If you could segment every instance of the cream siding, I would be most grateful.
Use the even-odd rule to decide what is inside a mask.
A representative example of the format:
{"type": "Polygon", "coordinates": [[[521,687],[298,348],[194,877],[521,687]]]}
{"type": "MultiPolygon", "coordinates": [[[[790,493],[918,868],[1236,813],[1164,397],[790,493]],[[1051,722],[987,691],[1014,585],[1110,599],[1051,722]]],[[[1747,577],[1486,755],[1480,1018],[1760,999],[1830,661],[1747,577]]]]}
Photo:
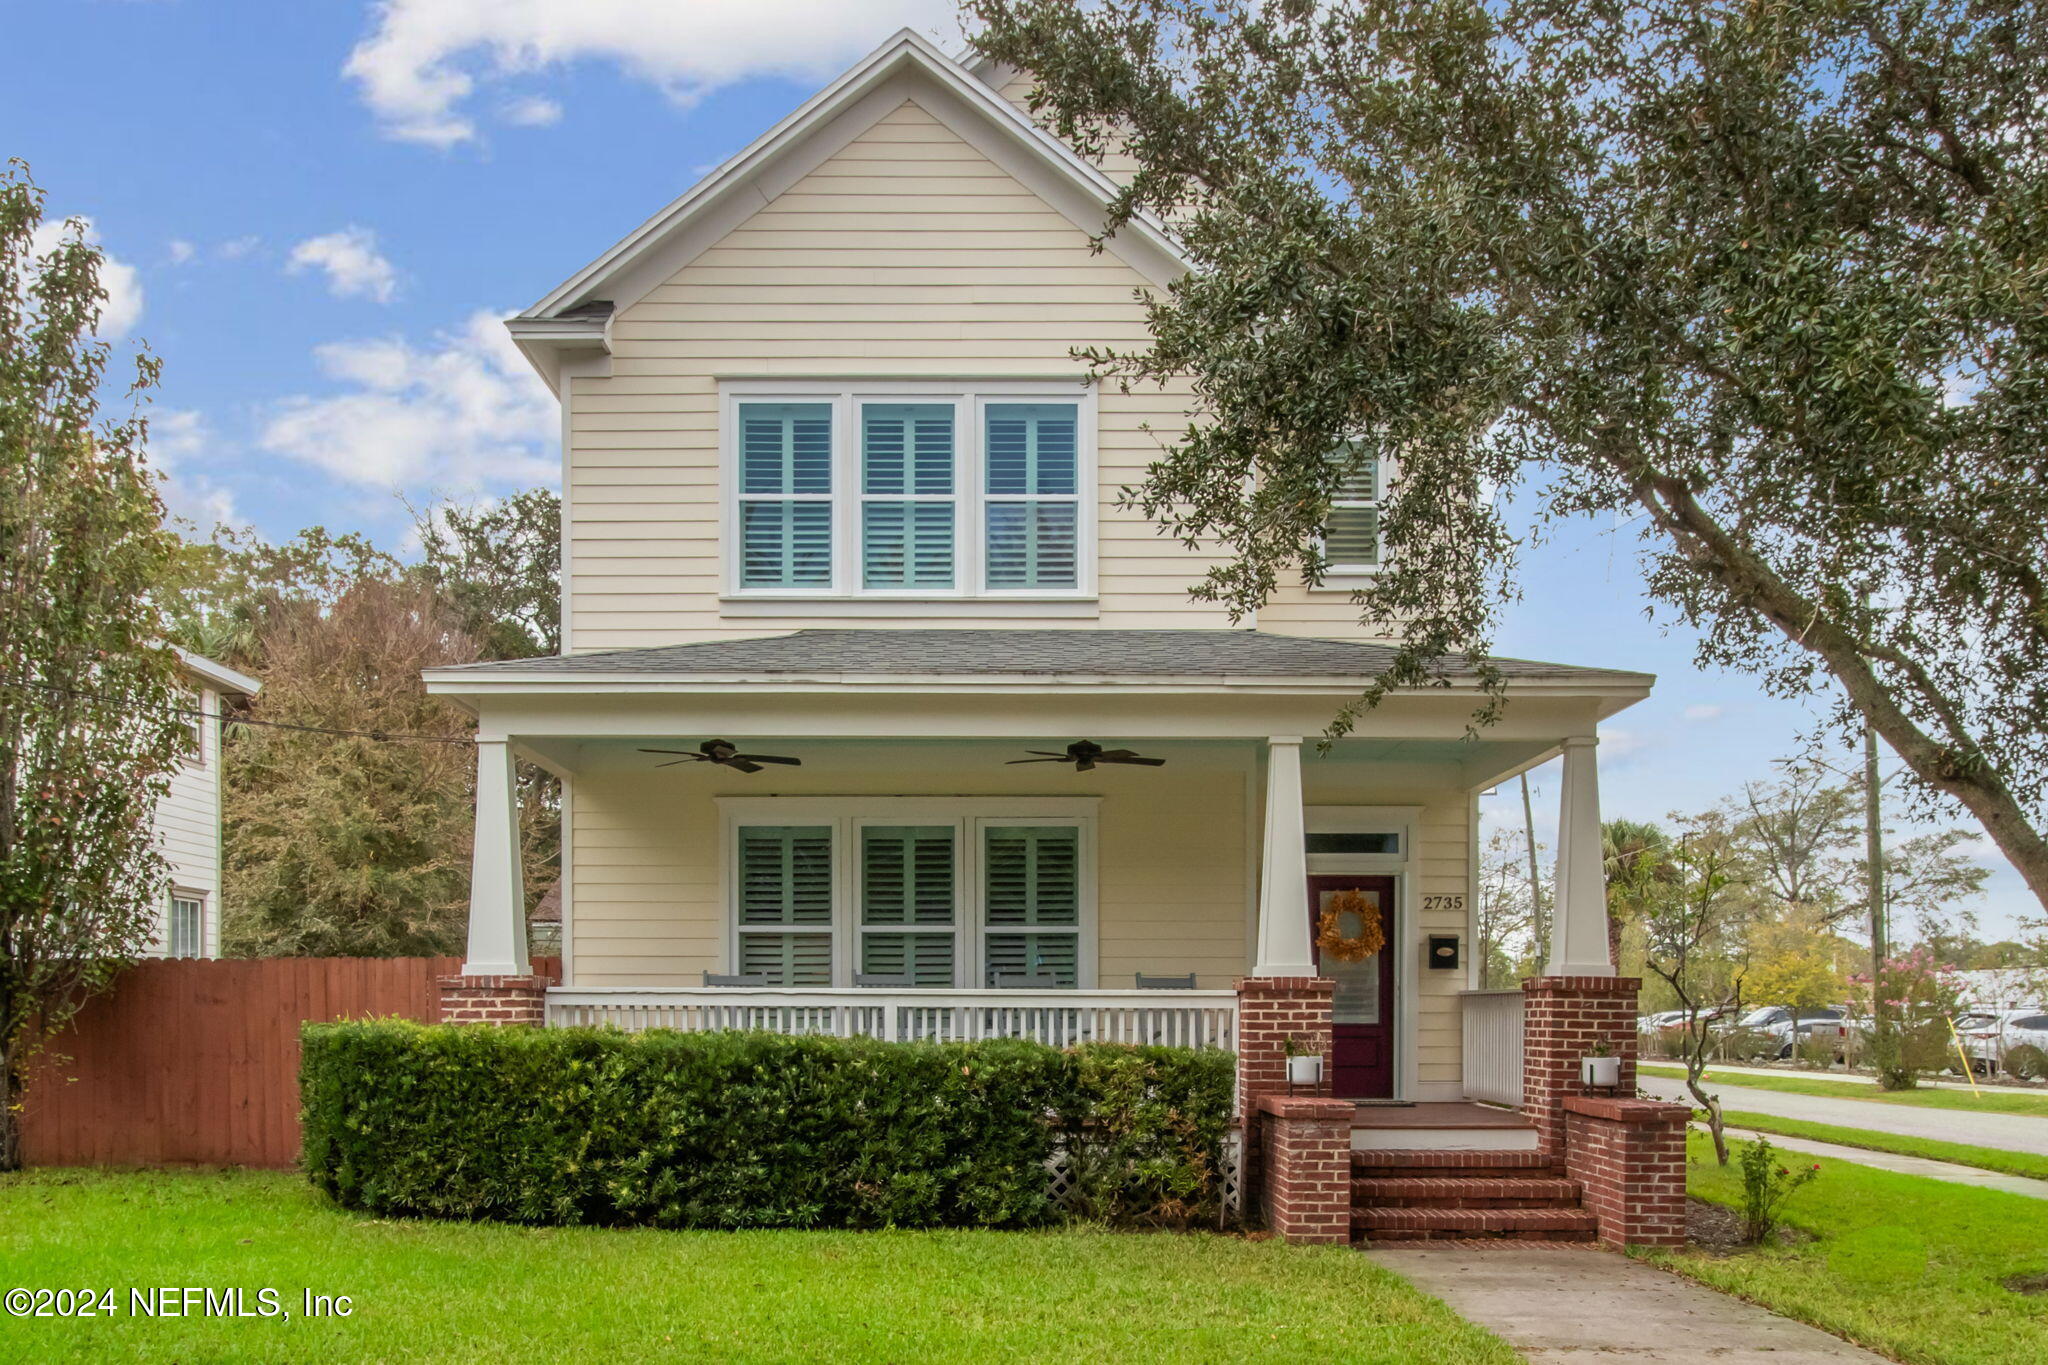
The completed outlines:
{"type": "MultiPolygon", "coordinates": [[[[1097,928],[1098,983],[1128,985],[1133,973],[1196,973],[1202,986],[1226,987],[1248,967],[1262,803],[1250,746],[1194,743],[1146,746],[1171,758],[1163,771],[1113,770],[1082,778],[1056,767],[1003,768],[1012,750],[908,740],[899,745],[812,745],[802,770],[756,776],[694,769],[651,770],[626,761],[594,762],[577,776],[570,798],[576,844],[571,873],[573,955],[576,985],[694,986],[703,972],[724,970],[729,909],[724,899],[719,796],[1099,796],[1097,928]]],[[[1466,911],[1420,911],[1430,895],[1470,896],[1470,798],[1439,769],[1309,759],[1304,792],[1310,805],[1416,806],[1420,809],[1411,856],[1409,898],[1417,913],[1413,954],[1397,961],[1398,992],[1415,996],[1414,1052],[1424,1097],[1446,1098],[1460,1083],[1460,971],[1427,971],[1422,948],[1429,933],[1468,934],[1466,911]]]]}
{"type": "Polygon", "coordinates": [[[1225,987],[1242,971],[1249,926],[1246,830],[1246,760],[1232,751],[1176,753],[1170,779],[1145,770],[1108,771],[1088,781],[1057,767],[1004,768],[1012,749],[997,752],[906,741],[887,756],[864,746],[809,752],[803,771],[774,774],[772,790],[739,774],[698,769],[655,771],[608,768],[580,773],[574,785],[573,946],[577,985],[692,985],[704,970],[722,971],[729,911],[722,897],[719,795],[842,796],[1098,796],[1097,979],[1104,985],[1130,985],[1133,973],[1196,973],[1204,986],[1225,987]]]}
{"type": "MultiPolygon", "coordinates": [[[[217,956],[221,883],[219,832],[220,808],[220,694],[208,688],[199,693],[199,705],[208,715],[201,728],[201,753],[181,763],[172,776],[168,792],[154,809],[153,820],[161,850],[171,865],[169,884],[174,891],[197,893],[204,903],[203,933],[205,957],[217,956]]],[[[153,940],[144,954],[159,957],[166,951],[169,920],[169,896],[167,892],[153,940]]]]}
{"type": "MultiPolygon", "coordinates": [[[[913,102],[904,103],[614,320],[611,374],[570,379],[569,522],[571,651],[664,644],[845,622],[839,614],[761,616],[734,602],[722,611],[719,378],[789,375],[792,379],[1080,377],[1075,345],[1142,345],[1147,332],[1134,293],[1147,282],[1113,255],[1092,253],[1085,233],[913,102]]],[[[1162,537],[1150,522],[1114,506],[1120,489],[1141,480],[1163,437],[1186,424],[1186,394],[1147,390],[1128,395],[1106,391],[1097,397],[1097,597],[1090,618],[1105,628],[1226,627],[1224,612],[1187,597],[1209,562],[1162,537]]],[[[862,625],[985,624],[966,608],[940,620],[911,607],[879,617],[863,606],[862,625]]],[[[1030,616],[1006,607],[1000,623],[1018,628],[1072,623],[1075,607],[1030,616]]],[[[1296,628],[1297,610],[1274,627],[1296,628]]]]}

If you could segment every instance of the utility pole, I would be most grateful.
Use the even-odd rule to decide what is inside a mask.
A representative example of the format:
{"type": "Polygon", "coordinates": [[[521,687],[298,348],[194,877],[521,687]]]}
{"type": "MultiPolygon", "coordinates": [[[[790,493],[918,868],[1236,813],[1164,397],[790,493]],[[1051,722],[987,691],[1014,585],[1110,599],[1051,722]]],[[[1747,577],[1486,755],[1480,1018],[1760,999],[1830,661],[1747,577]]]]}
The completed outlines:
{"type": "Polygon", "coordinates": [[[1527,852],[1529,885],[1532,899],[1532,931],[1534,936],[1536,961],[1538,974],[1543,972],[1548,960],[1548,938],[1543,895],[1539,874],[1537,849],[1534,836],[1533,811],[1527,772],[1520,774],[1520,787],[1525,820],[1525,843],[1527,852]]]}

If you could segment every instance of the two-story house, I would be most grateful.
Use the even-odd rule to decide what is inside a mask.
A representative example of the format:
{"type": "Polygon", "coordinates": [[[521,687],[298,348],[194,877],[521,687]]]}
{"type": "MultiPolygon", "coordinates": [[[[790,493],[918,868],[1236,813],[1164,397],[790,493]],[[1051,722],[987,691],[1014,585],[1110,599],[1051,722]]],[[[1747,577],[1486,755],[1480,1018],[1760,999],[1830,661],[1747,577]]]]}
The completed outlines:
{"type": "Polygon", "coordinates": [[[152,811],[152,822],[161,851],[169,863],[169,885],[155,932],[144,952],[145,957],[208,958],[219,956],[223,857],[221,845],[222,775],[222,710],[226,696],[254,696],[261,686],[256,680],[216,661],[181,649],[177,651],[186,688],[191,745],[177,770],[172,773],[168,790],[152,811]]]}
{"type": "MultiPolygon", "coordinates": [[[[1594,752],[1599,722],[1649,694],[1643,674],[1512,660],[1505,717],[1467,738],[1476,685],[1460,662],[1448,687],[1393,696],[1327,748],[1319,735],[1390,654],[1361,627],[1350,590],[1378,564],[1374,472],[1332,513],[1330,582],[1282,589],[1245,629],[1187,592],[1208,564],[1117,502],[1189,414],[1188,394],[1088,387],[1073,348],[1144,340],[1139,291],[1161,289],[1187,268],[1169,235],[1140,221],[1093,251],[1113,181],[1032,122],[1020,74],[955,60],[908,31],[895,37],[508,324],[562,403],[563,655],[431,671],[428,685],[477,715],[480,768],[468,973],[509,978],[529,971],[516,849],[515,755],[563,780],[562,984],[547,995],[548,1020],[698,1028],[746,1025],[927,1038],[1001,1033],[1218,1043],[1272,1073],[1287,1037],[1240,1026],[1240,998],[1311,996],[1295,1042],[1327,1054],[1326,1092],[1405,1102],[1521,1101],[1520,1014],[1472,993],[1478,793],[1561,752],[1565,760],[1557,977],[1609,977],[1594,752]]],[[[1489,1118],[1461,1131],[1469,1143],[1534,1141],[1489,1118]]]]}

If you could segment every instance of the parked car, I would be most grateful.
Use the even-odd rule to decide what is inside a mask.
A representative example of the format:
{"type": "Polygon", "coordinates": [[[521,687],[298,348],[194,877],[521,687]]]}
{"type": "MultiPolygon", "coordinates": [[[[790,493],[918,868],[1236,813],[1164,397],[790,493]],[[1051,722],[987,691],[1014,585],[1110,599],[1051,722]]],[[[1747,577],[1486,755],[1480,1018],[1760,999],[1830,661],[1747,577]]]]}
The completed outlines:
{"type": "Polygon", "coordinates": [[[2001,1072],[2023,1079],[2048,1078],[2048,1013],[2037,1009],[1976,1010],[1956,1017],[1953,1024],[1975,1071],[1987,1076],[2001,1072]]]}
{"type": "Polygon", "coordinates": [[[1737,1055],[1784,1060],[1793,1057],[1800,1046],[1814,1039],[1832,1039],[1839,1061],[1843,1042],[1849,1034],[1848,1011],[1837,1007],[1811,1007],[1759,1006],[1736,1022],[1730,1037],[1730,1047],[1737,1055]]]}

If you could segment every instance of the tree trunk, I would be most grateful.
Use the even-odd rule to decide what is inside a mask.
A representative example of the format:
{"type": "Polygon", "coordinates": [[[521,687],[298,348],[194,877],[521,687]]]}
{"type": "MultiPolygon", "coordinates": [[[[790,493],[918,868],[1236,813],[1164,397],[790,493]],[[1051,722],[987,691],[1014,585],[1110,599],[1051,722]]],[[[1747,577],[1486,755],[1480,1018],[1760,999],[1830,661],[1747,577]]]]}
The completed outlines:
{"type": "Polygon", "coordinates": [[[1789,643],[1815,654],[1844,689],[1852,706],[1926,786],[1954,797],[1969,810],[2019,872],[2044,908],[2048,908],[2048,838],[2031,825],[2027,812],[1985,760],[1946,696],[1911,660],[1856,639],[1817,603],[1808,600],[1714,518],[1679,479],[1632,468],[1628,457],[1608,458],[1633,485],[1634,497],[1697,570],[1718,584],[1731,602],[1768,620],[1789,643]],[[1904,684],[1939,722],[1943,737],[1932,736],[1904,710],[1874,665],[1874,655],[1902,673],[1904,684]]]}
{"type": "Polygon", "coordinates": [[[15,1052],[0,1046],[0,1174],[21,1169],[21,1102],[24,1090],[22,1079],[15,1072],[15,1052]]]}
{"type": "MultiPolygon", "coordinates": [[[[1725,1168],[1729,1163],[1729,1154],[1725,1134],[1723,1113],[1718,1098],[1705,1093],[1700,1082],[1705,1068],[1705,1048],[1703,1043],[1696,1043],[1687,1060],[1687,1088],[1692,1097],[1706,1113],[1708,1125],[1718,1165],[1725,1168]]],[[[1707,1036],[1702,1028],[1699,1035],[1702,1040],[1707,1036]]]]}

